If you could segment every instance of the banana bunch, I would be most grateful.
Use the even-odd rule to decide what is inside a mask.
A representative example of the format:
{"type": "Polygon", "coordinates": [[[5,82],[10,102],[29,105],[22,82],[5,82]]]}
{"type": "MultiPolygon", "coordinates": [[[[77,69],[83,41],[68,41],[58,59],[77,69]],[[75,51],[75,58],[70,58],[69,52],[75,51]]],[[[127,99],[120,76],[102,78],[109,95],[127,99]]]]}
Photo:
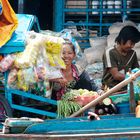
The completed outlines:
{"type": "Polygon", "coordinates": [[[48,41],[47,43],[46,41],[46,51],[50,53],[56,54],[60,54],[61,50],[61,44],[60,43],[56,43],[48,41]]]}
{"type": "Polygon", "coordinates": [[[48,57],[49,63],[51,66],[55,66],[60,68],[64,68],[65,70],[65,64],[61,57],[61,48],[62,50],[61,45],[63,44],[59,42],[61,41],[56,42],[48,41],[45,43],[47,55],[48,57]]]}

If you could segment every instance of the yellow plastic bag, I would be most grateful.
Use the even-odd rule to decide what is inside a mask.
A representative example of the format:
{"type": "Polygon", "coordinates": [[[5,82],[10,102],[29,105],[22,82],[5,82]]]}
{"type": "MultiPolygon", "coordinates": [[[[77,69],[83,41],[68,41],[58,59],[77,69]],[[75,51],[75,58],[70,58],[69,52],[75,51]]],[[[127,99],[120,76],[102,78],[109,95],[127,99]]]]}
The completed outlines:
{"type": "Polygon", "coordinates": [[[18,20],[15,13],[9,3],[8,0],[0,0],[0,3],[2,8],[0,18],[0,47],[2,47],[11,37],[13,32],[14,32],[18,25],[18,20]]]}

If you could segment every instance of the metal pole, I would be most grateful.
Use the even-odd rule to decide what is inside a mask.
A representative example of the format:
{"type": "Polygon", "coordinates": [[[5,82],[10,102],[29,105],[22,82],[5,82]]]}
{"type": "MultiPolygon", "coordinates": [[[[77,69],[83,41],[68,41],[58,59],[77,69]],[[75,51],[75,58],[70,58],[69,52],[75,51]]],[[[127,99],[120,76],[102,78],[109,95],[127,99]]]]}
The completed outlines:
{"type": "Polygon", "coordinates": [[[63,29],[64,15],[65,14],[64,9],[65,0],[55,0],[54,2],[54,6],[53,21],[53,27],[54,31],[58,32],[62,30],[63,29]]]}

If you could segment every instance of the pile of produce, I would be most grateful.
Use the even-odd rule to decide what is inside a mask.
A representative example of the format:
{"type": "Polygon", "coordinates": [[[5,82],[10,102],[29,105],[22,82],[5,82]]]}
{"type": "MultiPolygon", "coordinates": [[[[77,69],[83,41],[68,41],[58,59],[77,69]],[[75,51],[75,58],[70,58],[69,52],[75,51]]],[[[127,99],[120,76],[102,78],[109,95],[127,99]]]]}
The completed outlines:
{"type": "Polygon", "coordinates": [[[91,91],[86,90],[88,89],[81,89],[77,90],[71,90],[63,95],[61,100],[58,101],[58,107],[57,111],[58,115],[58,118],[68,117],[69,116],[80,109],[83,106],[87,104],[98,97],[99,96],[97,92],[91,91]]]}
{"type": "Polygon", "coordinates": [[[23,52],[16,53],[5,56],[0,62],[0,72],[4,72],[9,71],[8,78],[8,88],[10,88],[17,89],[34,93],[38,95],[41,95],[45,97],[50,98],[51,93],[51,89],[49,81],[52,78],[61,78],[62,76],[60,69],[65,68],[65,64],[61,57],[61,48],[63,42],[64,44],[64,39],[60,37],[49,36],[47,35],[43,35],[39,33],[31,32],[30,31],[28,36],[27,34],[27,43],[23,52]]]}

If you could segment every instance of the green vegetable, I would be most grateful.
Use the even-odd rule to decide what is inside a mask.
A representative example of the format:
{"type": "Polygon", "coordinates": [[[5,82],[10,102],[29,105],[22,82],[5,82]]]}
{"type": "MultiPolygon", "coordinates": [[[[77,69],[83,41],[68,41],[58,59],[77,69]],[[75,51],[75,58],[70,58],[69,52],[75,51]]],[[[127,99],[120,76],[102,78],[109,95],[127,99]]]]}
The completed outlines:
{"type": "Polygon", "coordinates": [[[69,116],[80,109],[81,107],[79,104],[73,101],[63,100],[59,100],[58,103],[57,114],[58,112],[58,118],[64,118],[69,116]]]}
{"type": "Polygon", "coordinates": [[[83,107],[79,105],[75,100],[76,97],[79,96],[84,95],[82,96],[86,95],[90,95],[88,96],[92,95],[92,96],[97,94],[97,92],[89,91],[85,89],[81,89],[77,90],[71,90],[67,92],[63,95],[61,100],[58,101],[57,114],[58,112],[58,118],[62,118],[67,117],[74,113],[75,112],[76,112],[80,109],[83,107]]]}

